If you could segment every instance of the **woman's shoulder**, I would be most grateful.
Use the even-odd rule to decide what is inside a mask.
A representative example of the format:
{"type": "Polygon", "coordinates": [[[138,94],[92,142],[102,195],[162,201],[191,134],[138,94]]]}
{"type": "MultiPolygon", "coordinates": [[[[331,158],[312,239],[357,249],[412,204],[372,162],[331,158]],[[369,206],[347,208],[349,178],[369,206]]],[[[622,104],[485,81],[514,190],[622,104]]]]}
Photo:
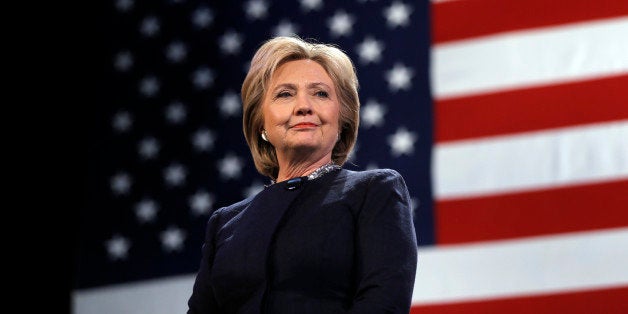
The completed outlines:
{"type": "Polygon", "coordinates": [[[374,169],[359,171],[347,170],[343,170],[344,177],[343,180],[342,185],[353,191],[362,191],[365,193],[385,193],[396,190],[402,191],[407,190],[406,182],[398,171],[391,169],[384,168],[382,169],[374,169]]]}
{"type": "Polygon", "coordinates": [[[403,182],[403,178],[401,174],[397,171],[393,169],[385,168],[379,169],[372,169],[360,171],[347,170],[343,171],[346,173],[347,180],[357,182],[378,183],[382,183],[399,181],[403,182]]]}
{"type": "Polygon", "coordinates": [[[212,217],[221,221],[227,221],[237,215],[241,212],[250,204],[254,197],[250,197],[227,206],[221,207],[213,211],[212,217]]]}

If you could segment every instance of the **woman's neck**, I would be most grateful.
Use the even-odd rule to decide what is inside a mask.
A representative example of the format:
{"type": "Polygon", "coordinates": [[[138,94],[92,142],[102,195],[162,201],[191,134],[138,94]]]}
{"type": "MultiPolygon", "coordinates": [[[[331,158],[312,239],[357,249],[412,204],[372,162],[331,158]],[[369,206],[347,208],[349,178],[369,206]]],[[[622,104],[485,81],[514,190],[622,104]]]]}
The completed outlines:
{"type": "Polygon", "coordinates": [[[278,176],[276,182],[279,182],[298,177],[306,176],[310,174],[321,167],[331,162],[331,156],[326,156],[316,161],[304,162],[284,163],[283,166],[280,162],[278,176]]]}

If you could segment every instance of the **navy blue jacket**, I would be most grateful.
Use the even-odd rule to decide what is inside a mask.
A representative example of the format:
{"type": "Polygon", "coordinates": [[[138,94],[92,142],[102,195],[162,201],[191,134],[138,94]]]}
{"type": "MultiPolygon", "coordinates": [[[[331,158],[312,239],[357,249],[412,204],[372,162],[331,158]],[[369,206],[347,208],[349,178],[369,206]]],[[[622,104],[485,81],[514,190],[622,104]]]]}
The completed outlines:
{"type": "Polygon", "coordinates": [[[409,313],[417,263],[417,244],[408,191],[402,177],[396,171],[387,169],[357,172],[341,169],[305,182],[297,189],[288,190],[286,181],[269,186],[255,196],[215,211],[208,222],[202,260],[188,305],[191,313],[409,313]]]}

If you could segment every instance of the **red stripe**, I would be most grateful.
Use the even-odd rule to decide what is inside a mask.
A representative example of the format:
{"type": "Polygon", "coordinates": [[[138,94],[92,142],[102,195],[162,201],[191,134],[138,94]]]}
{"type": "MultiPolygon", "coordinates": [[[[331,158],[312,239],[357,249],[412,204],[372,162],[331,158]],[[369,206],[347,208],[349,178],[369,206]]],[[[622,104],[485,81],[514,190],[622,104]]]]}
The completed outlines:
{"type": "Polygon", "coordinates": [[[436,101],[435,114],[435,123],[436,141],[441,142],[471,138],[551,128],[623,119],[628,118],[628,105],[626,101],[628,82],[628,74],[606,78],[555,85],[522,89],[436,101]]]}
{"type": "Polygon", "coordinates": [[[628,15],[628,0],[571,0],[567,2],[561,1],[535,0],[461,0],[432,3],[431,7],[432,19],[432,39],[434,43],[438,43],[503,32],[570,23],[597,19],[610,18],[628,15]]]}
{"type": "Polygon", "coordinates": [[[522,237],[628,226],[628,211],[625,206],[628,202],[628,180],[534,191],[457,200],[441,200],[436,203],[437,244],[452,244],[522,237]]]}
{"type": "Polygon", "coordinates": [[[474,302],[466,302],[432,305],[416,305],[411,308],[410,314],[445,314],[488,313],[529,314],[527,313],[545,314],[566,313],[575,314],[606,313],[604,314],[624,313],[628,313],[628,287],[621,287],[617,288],[604,289],[545,295],[539,296],[531,296],[478,301],[474,302]]]}

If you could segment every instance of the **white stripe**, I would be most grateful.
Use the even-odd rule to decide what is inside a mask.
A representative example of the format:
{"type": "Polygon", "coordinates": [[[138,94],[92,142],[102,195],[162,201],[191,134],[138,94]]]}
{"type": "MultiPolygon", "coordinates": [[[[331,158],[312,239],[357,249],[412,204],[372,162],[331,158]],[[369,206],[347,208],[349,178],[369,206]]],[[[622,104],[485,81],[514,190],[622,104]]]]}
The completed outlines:
{"type": "Polygon", "coordinates": [[[605,231],[578,233],[559,236],[451,247],[428,248],[419,250],[419,260],[413,296],[413,304],[435,303],[538,294],[585,290],[598,288],[628,286],[628,227],[605,231]]]}
{"type": "Polygon", "coordinates": [[[549,27],[535,30],[520,31],[436,45],[431,51],[432,65],[430,71],[433,95],[438,99],[489,92],[499,90],[525,87],[557,82],[565,82],[628,72],[628,17],[571,24],[565,26],[549,27]]]}
{"type": "Polygon", "coordinates": [[[447,199],[569,185],[628,178],[628,120],[534,132],[522,133],[517,135],[488,137],[479,139],[449,142],[436,145],[433,152],[433,180],[434,194],[437,199],[447,199]]]}
{"type": "Polygon", "coordinates": [[[90,289],[75,291],[72,296],[73,310],[73,314],[135,314],[142,313],[161,314],[184,313],[187,311],[187,302],[191,294],[194,281],[196,275],[181,276],[163,279],[146,281],[137,283],[111,286],[100,288],[90,289]]]}

